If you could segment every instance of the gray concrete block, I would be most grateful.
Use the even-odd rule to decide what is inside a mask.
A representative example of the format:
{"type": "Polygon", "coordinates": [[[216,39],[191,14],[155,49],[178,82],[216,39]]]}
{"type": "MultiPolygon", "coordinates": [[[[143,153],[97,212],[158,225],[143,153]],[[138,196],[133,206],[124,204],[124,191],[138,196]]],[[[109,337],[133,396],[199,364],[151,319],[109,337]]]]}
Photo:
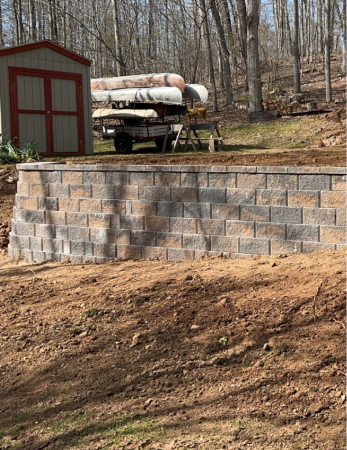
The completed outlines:
{"type": "Polygon", "coordinates": [[[130,230],[119,230],[111,228],[112,229],[107,229],[106,232],[107,243],[123,244],[130,245],[130,234],[131,234],[130,230]]]}
{"type": "Polygon", "coordinates": [[[115,259],[117,256],[116,244],[109,243],[107,244],[98,243],[94,243],[94,256],[100,258],[115,259]]]}
{"type": "Polygon", "coordinates": [[[206,173],[181,173],[181,186],[188,187],[208,187],[208,174],[206,173]]]}
{"type": "Polygon", "coordinates": [[[35,236],[38,237],[55,238],[55,225],[49,224],[35,224],[35,236]]]}
{"type": "MultiPolygon", "coordinates": [[[[32,186],[28,183],[17,182],[17,194],[23,196],[34,196],[34,194],[30,194],[30,186],[32,186]]],[[[48,194],[48,189],[47,192],[48,194]]]]}
{"type": "Polygon", "coordinates": [[[23,249],[30,249],[30,239],[32,239],[28,236],[23,236],[13,235],[11,232],[10,235],[10,245],[12,248],[23,249]]]}
{"type": "Polygon", "coordinates": [[[111,215],[111,228],[114,229],[119,229],[121,228],[120,223],[120,219],[121,215],[119,214],[113,214],[115,215],[111,215]]]}
{"type": "Polygon", "coordinates": [[[49,195],[50,197],[63,198],[69,198],[70,196],[70,187],[69,185],[61,184],[50,184],[49,187],[49,195]]]}
{"type": "Polygon", "coordinates": [[[209,173],[208,176],[208,184],[210,188],[235,188],[236,186],[236,174],[234,173],[209,173]]]}
{"type": "Polygon", "coordinates": [[[117,245],[117,259],[124,260],[137,260],[142,258],[142,251],[141,246],[140,246],[139,246],[117,245]]]}
{"type": "Polygon", "coordinates": [[[150,246],[155,247],[156,245],[156,234],[155,232],[147,231],[131,231],[130,236],[130,241],[131,245],[140,246],[150,246]]]}
{"type": "Polygon", "coordinates": [[[120,185],[115,185],[114,188],[114,198],[118,200],[138,200],[139,198],[139,190],[138,186],[120,185]]]}
{"type": "Polygon", "coordinates": [[[20,258],[20,249],[16,248],[13,248],[10,244],[8,247],[8,256],[12,258],[20,258]]]}
{"type": "Polygon", "coordinates": [[[94,213],[101,213],[105,211],[102,211],[102,200],[100,199],[80,199],[79,202],[79,211],[81,212],[94,213]]]}
{"type": "Polygon", "coordinates": [[[70,227],[57,225],[55,228],[56,237],[57,239],[68,240],[69,238],[69,233],[70,227]]]}
{"type": "Polygon", "coordinates": [[[182,239],[183,248],[197,250],[205,250],[210,251],[211,249],[211,237],[207,235],[202,235],[198,234],[194,235],[187,234],[183,234],[183,241],[182,239]]]}
{"type": "Polygon", "coordinates": [[[33,251],[32,254],[32,261],[37,262],[35,263],[40,263],[44,262],[48,260],[50,260],[49,255],[48,256],[45,252],[39,251],[33,251]]]}
{"type": "Polygon", "coordinates": [[[108,243],[107,229],[105,228],[88,228],[89,232],[89,236],[90,236],[88,240],[92,241],[90,242],[101,243],[108,243]]]}
{"type": "Polygon", "coordinates": [[[183,215],[183,203],[179,202],[158,202],[157,205],[157,210],[158,216],[169,217],[182,217],[183,215]]]}
{"type": "Polygon", "coordinates": [[[279,223],[265,222],[260,222],[255,224],[256,228],[256,236],[257,238],[280,239],[285,239],[286,237],[286,224],[279,223]]]}
{"type": "Polygon", "coordinates": [[[171,194],[170,189],[169,187],[159,186],[141,186],[137,189],[139,189],[139,199],[141,200],[156,201],[170,201],[171,199],[171,194]]]}
{"type": "Polygon", "coordinates": [[[41,210],[42,211],[28,210],[23,210],[15,208],[14,216],[16,216],[14,218],[16,222],[22,222],[31,223],[44,224],[45,222],[45,212],[41,210]]]}
{"type": "Polygon", "coordinates": [[[162,186],[179,187],[181,184],[181,174],[179,173],[160,173],[156,172],[155,175],[155,185],[158,186],[162,186]]]}
{"type": "Polygon", "coordinates": [[[142,259],[166,260],[167,260],[167,249],[162,247],[142,247],[142,259]]]}
{"type": "Polygon", "coordinates": [[[255,189],[227,189],[226,198],[227,203],[233,205],[255,205],[256,193],[255,189]]]}
{"type": "Polygon", "coordinates": [[[92,242],[84,242],[85,252],[84,252],[86,256],[93,256],[94,254],[94,243],[92,242]]]}
{"type": "Polygon", "coordinates": [[[319,227],[315,225],[290,224],[287,224],[287,239],[295,241],[304,241],[319,242],[319,227]]]}
{"type": "Polygon", "coordinates": [[[197,220],[199,219],[191,218],[178,218],[172,217],[174,218],[170,218],[170,231],[176,233],[196,234],[197,232],[197,220]]]}
{"type": "Polygon", "coordinates": [[[109,214],[98,213],[96,214],[88,214],[88,226],[94,228],[110,228],[111,226],[111,215],[109,214]]]}
{"type": "Polygon", "coordinates": [[[115,187],[112,185],[99,185],[93,184],[92,186],[91,184],[92,191],[92,195],[91,193],[92,198],[101,199],[114,199],[116,196],[115,191],[117,187],[115,187]]]}
{"type": "Polygon", "coordinates": [[[35,237],[29,237],[30,241],[29,250],[31,250],[35,252],[42,252],[43,250],[43,238],[35,237]]]}
{"type": "Polygon", "coordinates": [[[174,249],[170,248],[167,250],[168,254],[168,260],[173,261],[177,261],[192,260],[195,258],[195,254],[194,250],[182,249],[174,249]]]}
{"type": "Polygon", "coordinates": [[[63,240],[63,250],[62,254],[66,256],[66,255],[70,255],[71,253],[71,241],[67,240],[63,240]]]}
{"type": "Polygon", "coordinates": [[[292,191],[288,190],[288,206],[295,207],[319,207],[320,201],[320,191],[300,191],[296,190],[292,191]]]}
{"type": "Polygon", "coordinates": [[[85,247],[84,242],[80,242],[72,241],[70,243],[70,254],[73,255],[84,255],[85,253],[85,247]]]}
{"type": "Polygon", "coordinates": [[[336,250],[336,244],[329,244],[318,242],[303,242],[302,245],[302,252],[305,253],[309,253],[319,251],[325,251],[336,250]]]}
{"type": "Polygon", "coordinates": [[[129,172],[106,172],[106,184],[119,185],[125,185],[129,184],[130,180],[130,176],[129,172]]]}
{"type": "Polygon", "coordinates": [[[259,205],[283,206],[287,206],[287,191],[285,190],[273,190],[265,189],[267,190],[259,189],[256,192],[256,204],[259,205]]]}
{"type": "Polygon", "coordinates": [[[266,184],[267,178],[266,180],[267,175],[265,174],[240,173],[237,174],[236,182],[236,186],[237,188],[248,189],[264,189],[267,187],[266,184]]]}
{"type": "Polygon", "coordinates": [[[331,176],[329,175],[325,175],[314,174],[310,175],[299,175],[299,190],[330,190],[331,186],[331,176]]]}
{"type": "Polygon", "coordinates": [[[269,222],[270,220],[270,207],[268,206],[263,206],[241,205],[240,208],[240,217],[242,221],[260,221],[269,222]]]}
{"type": "Polygon", "coordinates": [[[58,202],[58,207],[59,211],[74,212],[79,212],[80,208],[80,200],[78,199],[70,199],[72,198],[60,199],[59,197],[58,202]]]}
{"type": "Polygon", "coordinates": [[[288,207],[275,206],[271,207],[271,222],[280,223],[302,223],[302,208],[298,207],[288,207]]]}
{"type": "Polygon", "coordinates": [[[144,230],[144,218],[140,216],[122,215],[120,215],[120,228],[122,229],[137,230],[144,230]]]}
{"type": "Polygon", "coordinates": [[[294,253],[302,253],[302,242],[300,241],[294,241],[278,239],[273,239],[269,242],[271,242],[271,255],[276,255],[294,253]]]}
{"type": "Polygon", "coordinates": [[[55,171],[44,171],[40,172],[40,182],[42,183],[46,183],[61,184],[62,182],[62,173],[61,171],[57,171],[53,170],[55,171]]]}
{"type": "Polygon", "coordinates": [[[135,216],[156,216],[157,214],[157,202],[141,201],[131,201],[130,203],[131,209],[130,215],[131,214],[135,216]]]}
{"type": "Polygon", "coordinates": [[[20,249],[20,258],[29,261],[33,261],[33,252],[27,249],[20,249]]]}
{"type": "Polygon", "coordinates": [[[321,192],[321,207],[334,208],[346,208],[347,200],[347,193],[343,191],[325,191],[321,192]]]}
{"type": "Polygon", "coordinates": [[[237,253],[239,250],[239,239],[238,237],[226,236],[211,236],[211,251],[220,252],[237,253]]]}
{"type": "Polygon", "coordinates": [[[70,197],[72,198],[76,198],[80,199],[85,198],[91,198],[92,194],[92,186],[90,185],[70,185],[70,197]]]}
{"type": "Polygon", "coordinates": [[[224,236],[225,234],[225,220],[209,219],[197,219],[198,230],[197,232],[198,234],[209,235],[215,235],[224,236]]]}
{"type": "Polygon", "coordinates": [[[106,176],[105,172],[100,171],[90,172],[85,172],[87,171],[83,172],[83,180],[82,184],[91,185],[104,185],[106,182],[106,176]]]}
{"type": "Polygon", "coordinates": [[[212,203],[226,203],[226,189],[218,188],[199,188],[199,202],[212,203]]]}
{"type": "Polygon", "coordinates": [[[71,255],[73,254],[69,255],[68,259],[69,259],[71,263],[82,263],[82,258],[85,256],[81,255],[71,255]]]}
{"type": "Polygon", "coordinates": [[[108,199],[110,200],[101,200],[101,211],[105,214],[125,214],[126,212],[126,200],[112,200],[108,199]]]}
{"type": "Polygon", "coordinates": [[[184,203],[183,212],[185,218],[211,218],[211,207],[210,203],[184,203]]]}
{"type": "Polygon", "coordinates": [[[171,200],[174,202],[197,202],[198,200],[198,189],[194,187],[175,187],[171,188],[171,200]]]}
{"type": "Polygon", "coordinates": [[[176,248],[182,248],[182,235],[181,233],[159,232],[157,234],[157,247],[176,248]]]}
{"type": "MultiPolygon", "coordinates": [[[[346,213],[346,209],[336,209],[336,225],[342,227],[347,225],[347,223],[346,218],[347,220],[346,213]]],[[[20,234],[19,232],[18,234],[20,234]]]]}
{"type": "Polygon", "coordinates": [[[88,225],[88,216],[86,213],[66,212],[66,225],[80,227],[87,227],[88,225]]]}
{"type": "Polygon", "coordinates": [[[297,190],[298,188],[298,175],[280,174],[268,174],[267,177],[267,189],[271,189],[271,190],[275,189],[284,190],[297,190]]]}
{"type": "MultiPolygon", "coordinates": [[[[30,196],[43,197],[48,197],[49,195],[49,184],[39,184],[33,183],[29,185],[29,194],[30,196]]],[[[18,194],[21,192],[17,191],[18,194]]]]}
{"type": "Polygon", "coordinates": [[[39,197],[38,200],[38,209],[41,210],[54,211],[58,211],[58,198],[52,197],[39,197]]]}
{"type": "Polygon", "coordinates": [[[131,185],[142,186],[154,186],[154,173],[152,172],[130,172],[130,183],[131,185]]]}
{"type": "Polygon", "coordinates": [[[43,238],[43,251],[46,253],[58,254],[62,253],[63,247],[63,242],[62,240],[47,238],[43,238]]]}
{"type": "Polygon", "coordinates": [[[346,227],[330,226],[321,226],[320,229],[320,241],[326,243],[346,244],[346,227]]]}
{"type": "Polygon", "coordinates": [[[333,175],[332,178],[332,190],[335,191],[342,191],[346,192],[347,188],[347,182],[346,184],[347,176],[345,175],[333,175]]]}
{"type": "Polygon", "coordinates": [[[217,204],[212,204],[212,219],[233,220],[238,220],[240,214],[239,205],[220,204],[216,203],[217,204]]]}
{"type": "Polygon", "coordinates": [[[13,219],[12,224],[12,229],[13,233],[22,236],[34,236],[35,230],[35,226],[33,223],[17,222],[16,223],[13,219]]]}
{"type": "Polygon", "coordinates": [[[270,240],[268,239],[252,238],[241,237],[240,240],[239,245],[239,249],[240,253],[250,254],[255,255],[270,255],[270,240]]]}
{"type": "Polygon", "coordinates": [[[255,237],[255,222],[253,221],[226,221],[226,234],[227,236],[238,237],[255,237]]]}
{"type": "MultiPolygon", "coordinates": [[[[90,233],[89,232],[89,228],[85,227],[69,227],[69,239],[74,241],[78,241],[85,242],[89,241],[89,237],[90,233]]],[[[58,230],[56,230],[56,234],[58,234],[58,230]]]]}
{"type": "Polygon", "coordinates": [[[303,224],[318,225],[336,225],[336,208],[303,208],[303,224]]]}
{"type": "Polygon", "coordinates": [[[169,217],[162,217],[150,216],[144,218],[145,224],[145,230],[148,231],[162,231],[166,232],[170,231],[170,221],[169,217]]]}
{"type": "Polygon", "coordinates": [[[45,216],[46,220],[45,220],[47,224],[61,225],[65,225],[66,223],[66,213],[62,211],[46,211],[45,216]]]}

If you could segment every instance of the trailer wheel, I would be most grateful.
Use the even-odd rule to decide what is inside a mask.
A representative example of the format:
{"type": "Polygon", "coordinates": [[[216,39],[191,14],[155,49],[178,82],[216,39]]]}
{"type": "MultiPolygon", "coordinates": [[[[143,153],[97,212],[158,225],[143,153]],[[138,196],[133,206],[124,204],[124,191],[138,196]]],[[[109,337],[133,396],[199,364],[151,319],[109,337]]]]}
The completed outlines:
{"type": "MultiPolygon", "coordinates": [[[[158,149],[161,150],[162,150],[165,138],[156,138],[155,141],[155,143],[158,149]]],[[[165,150],[169,150],[173,141],[173,138],[169,138],[168,136],[165,148],[165,150]]]]}
{"type": "Polygon", "coordinates": [[[114,141],[114,145],[117,153],[122,154],[130,154],[132,151],[132,138],[128,133],[124,132],[121,132],[116,134],[114,141]]]}

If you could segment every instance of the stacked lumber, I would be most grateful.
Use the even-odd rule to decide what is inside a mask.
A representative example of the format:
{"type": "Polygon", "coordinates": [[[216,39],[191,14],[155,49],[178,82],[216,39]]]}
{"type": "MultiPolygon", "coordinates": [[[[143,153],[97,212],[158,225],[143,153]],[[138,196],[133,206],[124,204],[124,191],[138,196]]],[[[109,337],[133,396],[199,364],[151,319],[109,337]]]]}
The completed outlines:
{"type": "Polygon", "coordinates": [[[277,110],[279,115],[286,115],[290,114],[293,110],[293,106],[284,102],[283,100],[277,99],[273,100],[265,99],[262,103],[265,111],[277,110]]]}

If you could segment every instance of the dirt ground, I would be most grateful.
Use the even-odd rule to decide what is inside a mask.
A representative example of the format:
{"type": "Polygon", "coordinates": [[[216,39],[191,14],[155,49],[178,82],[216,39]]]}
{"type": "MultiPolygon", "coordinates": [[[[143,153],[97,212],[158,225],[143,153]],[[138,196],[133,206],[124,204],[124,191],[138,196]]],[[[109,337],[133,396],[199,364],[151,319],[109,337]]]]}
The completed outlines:
{"type": "MultiPolygon", "coordinates": [[[[345,255],[343,251],[230,260],[211,258],[184,262],[144,261],[110,262],[104,265],[72,264],[68,262],[36,264],[10,259],[6,252],[16,185],[16,173],[13,167],[0,171],[0,374],[0,449],[28,450],[167,449],[340,450],[345,448],[345,424],[346,396],[345,389],[346,329],[345,325],[346,273],[345,255]]],[[[304,165],[345,165],[345,149],[341,147],[308,149],[298,152],[282,150],[238,155],[227,153],[199,155],[199,164],[304,165]]],[[[132,155],[131,164],[187,164],[198,163],[195,155],[159,155],[132,155]]],[[[101,156],[92,162],[129,164],[128,156],[101,156]]]]}

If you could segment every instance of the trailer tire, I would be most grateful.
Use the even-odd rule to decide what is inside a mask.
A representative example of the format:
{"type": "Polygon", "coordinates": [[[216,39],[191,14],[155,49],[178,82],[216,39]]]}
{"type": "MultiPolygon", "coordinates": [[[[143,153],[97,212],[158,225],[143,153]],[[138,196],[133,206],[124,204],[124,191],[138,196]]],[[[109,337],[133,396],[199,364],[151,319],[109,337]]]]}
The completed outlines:
{"type": "MultiPolygon", "coordinates": [[[[155,141],[156,147],[157,145],[158,150],[162,150],[165,138],[156,138],[155,141]]],[[[168,136],[165,148],[165,150],[169,150],[173,141],[173,138],[169,138],[168,136]]]]}
{"type": "Polygon", "coordinates": [[[122,154],[130,154],[132,151],[132,138],[128,133],[124,132],[121,132],[116,134],[114,141],[114,145],[117,153],[122,154]]]}

